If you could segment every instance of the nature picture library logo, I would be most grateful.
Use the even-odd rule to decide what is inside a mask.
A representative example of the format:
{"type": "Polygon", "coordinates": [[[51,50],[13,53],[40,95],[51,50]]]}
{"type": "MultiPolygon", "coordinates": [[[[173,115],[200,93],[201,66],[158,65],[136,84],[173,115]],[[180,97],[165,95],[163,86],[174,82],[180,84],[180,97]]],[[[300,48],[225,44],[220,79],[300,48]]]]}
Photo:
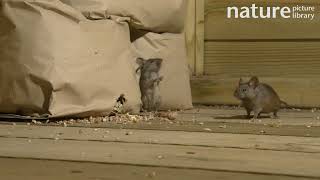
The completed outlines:
{"type": "Polygon", "coordinates": [[[277,18],[294,19],[302,19],[311,20],[315,19],[315,12],[316,8],[314,6],[300,5],[296,5],[291,7],[285,6],[281,7],[277,6],[264,7],[260,7],[255,4],[250,5],[252,6],[235,7],[235,6],[231,7],[227,7],[227,18],[246,19],[252,18],[257,19],[261,18],[262,19],[273,19],[277,18]]]}

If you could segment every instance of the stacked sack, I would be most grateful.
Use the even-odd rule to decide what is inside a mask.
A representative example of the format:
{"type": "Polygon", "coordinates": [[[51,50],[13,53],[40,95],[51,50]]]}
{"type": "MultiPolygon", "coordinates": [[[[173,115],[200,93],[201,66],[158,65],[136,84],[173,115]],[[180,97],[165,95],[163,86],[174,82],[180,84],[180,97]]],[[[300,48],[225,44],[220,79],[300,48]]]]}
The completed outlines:
{"type": "Polygon", "coordinates": [[[26,115],[39,114],[49,114],[54,117],[101,115],[112,111],[117,99],[121,94],[125,94],[127,101],[125,109],[133,113],[138,113],[141,105],[140,92],[135,75],[135,64],[128,60],[135,58],[135,54],[131,47],[129,27],[127,23],[114,22],[110,20],[96,21],[89,21],[80,13],[73,8],[57,0],[2,0],[0,22],[0,112],[26,115]]]}
{"type": "Polygon", "coordinates": [[[133,47],[137,53],[137,57],[145,59],[159,58],[163,59],[162,66],[160,72],[160,76],[164,77],[160,85],[161,105],[160,110],[185,109],[192,108],[192,103],[189,72],[187,61],[185,42],[185,37],[183,32],[184,28],[187,0],[140,0],[138,1],[126,0],[61,0],[79,10],[89,19],[96,19],[105,18],[109,16],[127,17],[131,26],[131,38],[133,47]]]}
{"type": "Polygon", "coordinates": [[[150,58],[163,58],[163,66],[160,72],[164,78],[160,88],[162,101],[161,109],[187,109],[192,107],[188,68],[187,64],[183,31],[185,8],[185,0],[169,0],[165,1],[149,0],[132,1],[131,0],[1,0],[0,9],[0,112],[28,115],[36,113],[43,114],[47,113],[54,117],[64,117],[68,116],[81,117],[95,115],[103,115],[111,112],[115,104],[116,99],[123,93],[126,97],[125,110],[132,113],[138,113],[141,105],[141,95],[136,70],[137,66],[136,61],[137,57],[150,58]],[[138,29],[148,30],[142,36],[134,33],[138,29]],[[121,20],[130,18],[129,24],[121,20]],[[108,17],[118,16],[115,21],[108,17]],[[139,36],[132,42],[133,36],[139,36]],[[157,32],[168,32],[157,35],[157,32]]]}

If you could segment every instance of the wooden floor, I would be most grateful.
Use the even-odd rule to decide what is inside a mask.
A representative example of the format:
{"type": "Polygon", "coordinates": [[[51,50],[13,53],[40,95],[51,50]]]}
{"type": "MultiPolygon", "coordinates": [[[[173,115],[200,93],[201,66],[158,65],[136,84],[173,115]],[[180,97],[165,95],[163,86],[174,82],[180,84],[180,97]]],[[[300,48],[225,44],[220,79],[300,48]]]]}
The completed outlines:
{"type": "Polygon", "coordinates": [[[48,126],[31,126],[24,123],[2,122],[0,126],[0,171],[1,179],[17,180],[22,179],[58,179],[62,180],[69,179],[107,180],[122,179],[138,180],[143,179],[205,179],[282,179],[320,179],[320,112],[307,110],[283,111],[279,113],[280,119],[273,120],[266,116],[253,123],[243,118],[244,110],[200,107],[196,109],[180,113],[176,122],[149,122],[130,124],[123,124],[107,123],[86,125],[74,123],[74,127],[48,126]]]}

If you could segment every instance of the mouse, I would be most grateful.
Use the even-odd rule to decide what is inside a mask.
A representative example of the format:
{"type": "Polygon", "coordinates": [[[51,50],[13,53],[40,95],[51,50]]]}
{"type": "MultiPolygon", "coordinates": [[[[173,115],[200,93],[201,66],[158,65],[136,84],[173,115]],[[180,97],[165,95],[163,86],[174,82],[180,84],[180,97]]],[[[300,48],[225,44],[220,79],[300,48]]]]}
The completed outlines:
{"type": "Polygon", "coordinates": [[[254,114],[253,120],[259,118],[262,113],[273,113],[272,117],[274,118],[278,118],[278,112],[283,105],[285,106],[289,106],[286,102],[282,101],[276,91],[269,85],[265,83],[260,82],[258,77],[257,76],[254,76],[247,82],[240,78],[239,83],[235,91],[234,92],[234,96],[242,102],[242,107],[243,105],[247,112],[247,118],[250,119],[251,111],[252,113],[253,110],[254,114]]]}
{"type": "Polygon", "coordinates": [[[163,60],[164,59],[159,58],[145,59],[141,58],[137,58],[136,61],[138,65],[138,67],[136,71],[136,73],[140,72],[140,77],[139,84],[141,93],[142,109],[143,111],[147,111],[149,112],[154,111],[158,111],[160,107],[161,101],[160,88],[160,84],[163,79],[163,76],[160,76],[159,73],[163,60]]]}

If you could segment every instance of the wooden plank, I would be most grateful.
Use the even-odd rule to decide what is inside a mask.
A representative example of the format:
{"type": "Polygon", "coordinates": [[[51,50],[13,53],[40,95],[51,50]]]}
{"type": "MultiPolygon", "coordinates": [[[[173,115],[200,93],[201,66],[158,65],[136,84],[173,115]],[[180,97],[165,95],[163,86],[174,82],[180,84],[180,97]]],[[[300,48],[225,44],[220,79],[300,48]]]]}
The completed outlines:
{"type": "Polygon", "coordinates": [[[266,1],[262,0],[205,0],[205,39],[208,40],[217,40],[240,39],[320,39],[320,13],[318,10],[320,7],[320,2],[317,0],[284,0],[280,1],[276,0],[270,0],[266,1]],[[302,5],[315,6],[315,19],[311,21],[310,20],[292,19],[285,19],[281,18],[273,19],[227,19],[227,6],[234,6],[239,7],[246,6],[250,6],[254,3],[258,6],[287,6],[302,5]]]}
{"type": "Polygon", "coordinates": [[[19,126],[12,128],[12,126],[0,126],[0,137],[14,138],[35,139],[67,140],[86,141],[114,142],[129,143],[151,144],[170,145],[193,146],[197,146],[221,148],[250,149],[258,149],[278,151],[303,152],[308,153],[320,153],[320,138],[302,137],[278,136],[267,136],[259,135],[237,134],[215,133],[186,132],[176,131],[163,131],[155,130],[151,131],[145,130],[108,129],[78,128],[48,127],[43,127],[37,126],[33,127],[19,126]],[[126,135],[129,131],[130,135],[126,135]]]}
{"type": "Polygon", "coordinates": [[[299,107],[309,107],[320,106],[320,101],[319,94],[320,82],[318,77],[320,77],[320,42],[247,42],[205,42],[205,74],[213,77],[198,79],[200,82],[193,81],[193,97],[195,103],[217,104],[234,104],[238,102],[233,96],[233,92],[239,78],[245,76],[250,76],[255,75],[265,79],[267,83],[270,83],[279,93],[283,100],[287,101],[291,105],[299,107]]]}
{"type": "Polygon", "coordinates": [[[62,140],[58,141],[39,139],[34,139],[30,141],[26,139],[4,138],[0,138],[0,157],[30,158],[92,162],[120,164],[146,166],[173,167],[222,171],[232,171],[248,173],[269,174],[283,175],[288,176],[299,177],[320,178],[320,172],[318,168],[320,165],[320,154],[308,153],[275,151],[255,150],[240,149],[218,148],[183,146],[166,145],[123,143],[106,143],[87,141],[82,141],[62,140]]]}
{"type": "Polygon", "coordinates": [[[274,175],[256,174],[233,172],[199,170],[195,170],[174,168],[154,167],[150,167],[126,165],[105,164],[85,162],[80,163],[76,162],[39,160],[27,159],[22,159],[0,158],[1,178],[7,180],[21,180],[22,178],[26,180],[44,180],[42,179],[51,180],[71,180],[69,179],[86,180],[90,179],[97,180],[105,180],[110,179],[117,180],[121,180],[125,179],[130,180],[143,180],[158,179],[175,180],[179,179],[188,180],[192,180],[196,179],[207,180],[217,179],[232,180],[236,177],[240,180],[268,180],[271,178],[274,180],[298,180],[309,179],[307,178],[302,178],[274,175]]]}
{"type": "MultiPolygon", "coordinates": [[[[265,135],[289,136],[302,137],[320,137],[320,133],[319,129],[320,123],[318,119],[319,114],[313,114],[309,112],[309,115],[305,115],[308,113],[287,113],[282,111],[279,113],[280,119],[276,120],[272,120],[267,116],[265,116],[254,123],[249,122],[245,115],[245,111],[242,109],[237,111],[233,110],[223,112],[214,110],[215,114],[209,113],[202,114],[192,113],[181,114],[176,121],[171,122],[153,121],[144,121],[137,123],[121,123],[113,122],[93,124],[76,123],[68,125],[70,127],[93,128],[125,129],[129,131],[134,129],[139,130],[149,130],[172,131],[198,132],[213,133],[211,132],[220,133],[242,134],[265,135]],[[205,128],[211,129],[213,131],[209,132],[205,128]],[[263,129],[264,133],[260,133],[263,129]],[[227,128],[220,128],[225,126],[227,128]]],[[[42,126],[52,126],[57,127],[61,126],[54,123],[46,124],[42,126]]],[[[0,122],[0,124],[13,124],[9,122],[0,122]]],[[[26,123],[16,123],[19,124],[26,125],[26,123]]],[[[9,136],[9,134],[3,136],[5,137],[9,136]]],[[[7,133],[11,133],[9,129],[7,133]]],[[[53,137],[55,137],[53,133],[53,137]]]]}
{"type": "MultiPolygon", "coordinates": [[[[264,76],[260,78],[260,81],[270,84],[278,93],[282,100],[286,101],[290,106],[295,107],[320,107],[320,93],[319,89],[320,85],[320,80],[317,76],[311,77],[269,77],[264,77],[264,76]]],[[[205,77],[199,78],[194,78],[191,83],[192,89],[193,103],[213,105],[211,104],[231,104],[238,105],[239,101],[232,95],[237,85],[239,78],[230,77],[226,76],[209,76],[205,77]]],[[[310,71],[305,71],[306,75],[310,71]]]]}
{"type": "Polygon", "coordinates": [[[195,58],[196,39],[196,34],[195,30],[196,30],[195,24],[196,20],[196,0],[188,0],[188,5],[187,16],[185,25],[186,43],[187,49],[187,53],[190,70],[192,73],[192,75],[195,75],[195,62],[196,56],[195,58]]]}
{"type": "Polygon", "coordinates": [[[320,77],[320,42],[205,42],[205,74],[217,76],[225,75],[229,77],[237,77],[254,75],[268,77],[320,77]]]}
{"type": "Polygon", "coordinates": [[[205,0],[196,0],[196,75],[203,75],[204,71],[204,20],[205,22],[204,15],[204,10],[205,0]]]}

